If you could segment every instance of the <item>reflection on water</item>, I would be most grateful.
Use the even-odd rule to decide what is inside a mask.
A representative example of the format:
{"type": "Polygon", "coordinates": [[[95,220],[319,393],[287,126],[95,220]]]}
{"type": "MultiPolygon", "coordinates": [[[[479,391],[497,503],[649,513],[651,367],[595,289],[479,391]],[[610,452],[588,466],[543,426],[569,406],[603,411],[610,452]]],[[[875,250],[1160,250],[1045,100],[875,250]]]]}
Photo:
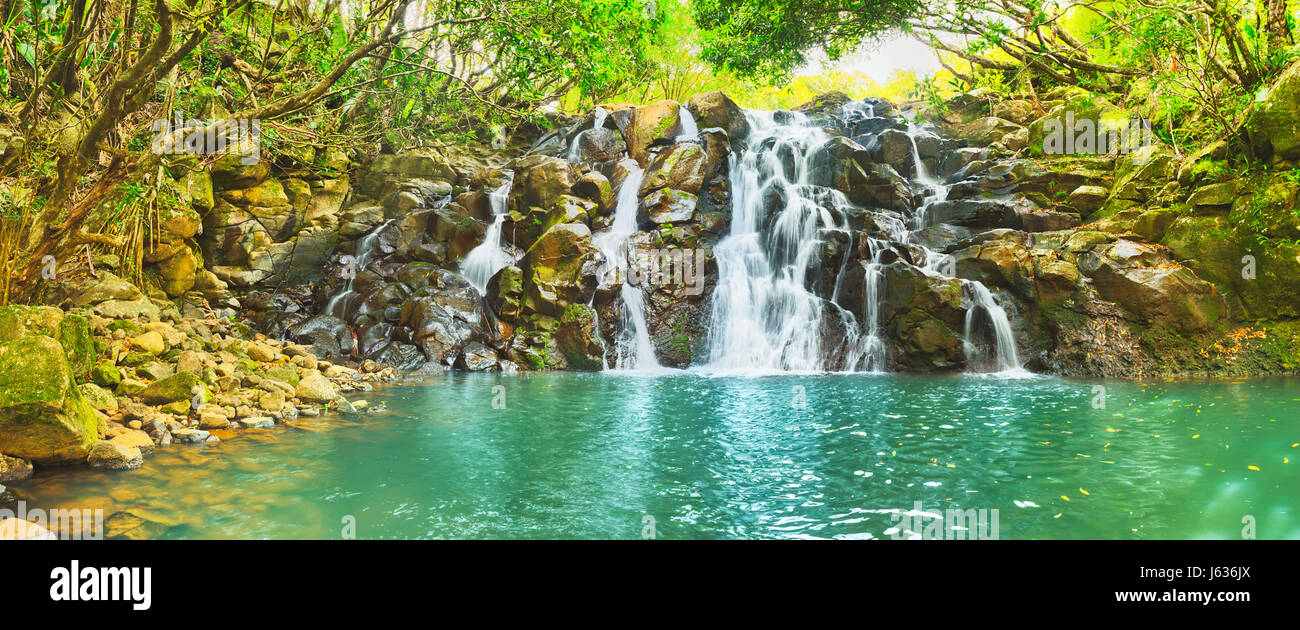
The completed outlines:
{"type": "Polygon", "coordinates": [[[368,400],[388,403],[386,415],[303,419],[289,427],[225,434],[221,444],[162,448],[140,470],[120,473],[54,468],[11,486],[34,506],[125,511],[149,522],[157,536],[169,538],[339,538],[350,515],[361,538],[640,538],[648,514],[659,538],[888,538],[896,514],[921,502],[924,510],[998,509],[1001,538],[1241,538],[1243,516],[1254,516],[1259,538],[1300,538],[1300,412],[1300,381],[1283,379],[1141,383],[878,375],[810,375],[745,378],[678,373],[652,375],[555,373],[516,376],[458,375],[372,393],[368,400]],[[505,385],[506,409],[493,409],[494,385],[505,385]],[[1099,383],[1105,386],[1105,408],[1093,408],[1099,383]]]}

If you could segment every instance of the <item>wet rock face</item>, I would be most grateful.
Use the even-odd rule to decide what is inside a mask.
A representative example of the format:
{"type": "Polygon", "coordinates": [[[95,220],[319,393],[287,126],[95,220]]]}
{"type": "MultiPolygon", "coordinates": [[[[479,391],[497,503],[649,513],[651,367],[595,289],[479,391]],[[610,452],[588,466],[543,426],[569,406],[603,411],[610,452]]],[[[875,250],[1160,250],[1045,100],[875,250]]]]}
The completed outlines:
{"type": "MultiPolygon", "coordinates": [[[[1163,197],[1178,164],[1160,147],[1138,155],[1056,158],[1021,149],[1042,127],[1037,102],[976,98],[937,127],[880,100],[853,102],[842,95],[826,95],[792,111],[771,114],[778,123],[807,125],[814,140],[769,137],[766,118],[751,118],[720,92],[638,106],[604,105],[543,138],[524,156],[467,174],[441,153],[386,157],[355,175],[358,196],[327,220],[309,218],[316,187],[253,172],[222,178],[203,222],[204,256],[223,270],[217,279],[235,288],[278,274],[275,253],[286,237],[303,245],[312,225],[330,224],[334,238],[313,251],[337,251],[319,266],[325,273],[300,311],[285,305],[257,305],[263,327],[335,360],[373,360],[409,368],[426,365],[466,370],[560,369],[593,370],[614,366],[629,340],[628,289],[632,287],[656,363],[680,368],[708,362],[720,268],[714,249],[731,233],[737,197],[753,193],[751,183],[731,181],[735,162],[748,152],[761,152],[786,181],[765,188],[756,207],[757,241],[777,277],[799,278],[819,319],[806,327],[816,331],[823,369],[859,369],[870,314],[889,369],[911,371],[990,369],[987,348],[996,345],[992,309],[977,305],[972,286],[983,285],[1016,330],[1016,344],[1034,369],[1122,371],[1124,363],[1085,357],[1087,352],[1158,326],[1190,335],[1211,334],[1240,303],[1228,301],[1200,274],[1215,267],[1206,256],[1183,268],[1170,252],[1132,239],[1193,241],[1178,215],[1143,206],[1163,197]],[[641,252],[705,251],[696,283],[628,284],[610,268],[634,264],[641,252]],[[471,286],[459,270],[487,240],[499,254],[482,289],[471,286]],[[1090,317],[1103,318],[1114,332],[1107,337],[1085,328],[1090,317]],[[610,247],[620,206],[633,210],[617,237],[610,247]],[[795,224],[810,226],[798,240],[787,237],[795,224]],[[699,133],[683,137],[689,126],[688,111],[699,133]]],[[[1233,186],[1200,180],[1190,204],[1206,220],[1233,211],[1233,186]]],[[[189,280],[182,253],[159,250],[177,288],[189,280]]],[[[110,281],[98,290],[118,306],[143,296],[116,295],[110,281]]],[[[190,229],[178,216],[177,233],[190,229]]]]}

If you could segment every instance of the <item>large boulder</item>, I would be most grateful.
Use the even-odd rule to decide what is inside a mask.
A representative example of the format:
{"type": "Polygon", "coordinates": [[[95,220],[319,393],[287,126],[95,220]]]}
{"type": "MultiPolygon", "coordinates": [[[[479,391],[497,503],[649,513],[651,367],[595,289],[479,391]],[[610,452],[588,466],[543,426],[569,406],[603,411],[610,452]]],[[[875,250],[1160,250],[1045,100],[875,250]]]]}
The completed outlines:
{"type": "Polygon", "coordinates": [[[190,400],[198,393],[195,388],[202,387],[199,376],[193,372],[182,371],[157,381],[149,385],[141,394],[141,398],[145,403],[157,405],[190,400]]]}
{"type": "Polygon", "coordinates": [[[1189,332],[1205,330],[1220,320],[1227,312],[1227,304],[1214,285],[1201,279],[1190,269],[1167,259],[1161,252],[1149,246],[1121,239],[1115,243],[1099,247],[1079,258],[1080,269],[1092,278],[1094,286],[1102,297],[1117,303],[1152,325],[1189,332]]]}
{"type": "Polygon", "coordinates": [[[596,311],[591,306],[584,304],[574,304],[567,308],[560,320],[560,324],[555,333],[555,339],[559,352],[563,354],[569,367],[577,370],[596,371],[604,369],[604,347],[599,336],[596,311]]]}
{"type": "Polygon", "coordinates": [[[1300,125],[1296,125],[1300,117],[1300,62],[1290,66],[1275,82],[1271,88],[1252,105],[1240,129],[1245,141],[1249,143],[1258,158],[1271,161],[1294,162],[1300,159],[1300,125]]]}
{"type": "Polygon", "coordinates": [[[317,370],[304,370],[304,375],[295,389],[296,396],[301,400],[312,403],[327,403],[338,397],[337,387],[317,370]]]}
{"type": "Polygon", "coordinates": [[[526,253],[522,266],[528,274],[523,300],[524,309],[557,318],[561,317],[568,305],[589,303],[594,292],[597,278],[591,263],[600,253],[591,243],[591,231],[586,225],[566,223],[556,225],[547,230],[526,253]]]}
{"type": "Polygon", "coordinates": [[[0,452],[32,461],[39,464],[79,461],[85,458],[102,429],[102,421],[76,387],[65,349],[54,338],[39,334],[27,334],[0,343],[0,452]]]}
{"type": "Polygon", "coordinates": [[[716,127],[724,129],[732,142],[742,142],[749,133],[749,125],[743,110],[720,90],[691,95],[685,106],[695,119],[699,129],[716,127]]]}
{"type": "Polygon", "coordinates": [[[14,340],[29,334],[45,335],[58,341],[66,355],[69,366],[75,375],[85,375],[95,361],[96,353],[87,320],[79,315],[71,314],[53,307],[13,305],[0,308],[0,342],[14,340]]]}
{"type": "Polygon", "coordinates": [[[712,162],[702,146],[694,142],[681,142],[658,154],[647,169],[640,191],[641,196],[663,188],[669,188],[690,193],[694,195],[699,193],[705,179],[716,163],[712,162]]]}
{"type": "Polygon", "coordinates": [[[636,108],[628,129],[628,148],[631,157],[644,167],[649,165],[650,146],[657,141],[670,141],[682,133],[680,118],[680,103],[670,100],[665,100],[636,108]]]}
{"type": "Polygon", "coordinates": [[[513,165],[515,178],[509,194],[508,206],[513,212],[524,213],[531,207],[547,208],[561,195],[569,193],[575,183],[573,171],[569,162],[563,159],[539,155],[531,155],[516,161],[513,165]]]}

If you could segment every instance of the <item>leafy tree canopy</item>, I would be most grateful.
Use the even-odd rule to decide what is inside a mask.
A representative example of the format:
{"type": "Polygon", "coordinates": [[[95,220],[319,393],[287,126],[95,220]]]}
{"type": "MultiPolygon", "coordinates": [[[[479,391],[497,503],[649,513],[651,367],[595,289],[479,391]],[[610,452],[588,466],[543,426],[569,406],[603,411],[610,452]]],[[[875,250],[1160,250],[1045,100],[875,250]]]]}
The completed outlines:
{"type": "Polygon", "coordinates": [[[832,61],[858,48],[866,41],[906,24],[906,20],[916,14],[924,3],[919,0],[697,0],[694,4],[696,22],[704,32],[702,57],[713,65],[731,70],[743,76],[786,82],[794,70],[805,63],[811,50],[821,48],[832,61]]]}

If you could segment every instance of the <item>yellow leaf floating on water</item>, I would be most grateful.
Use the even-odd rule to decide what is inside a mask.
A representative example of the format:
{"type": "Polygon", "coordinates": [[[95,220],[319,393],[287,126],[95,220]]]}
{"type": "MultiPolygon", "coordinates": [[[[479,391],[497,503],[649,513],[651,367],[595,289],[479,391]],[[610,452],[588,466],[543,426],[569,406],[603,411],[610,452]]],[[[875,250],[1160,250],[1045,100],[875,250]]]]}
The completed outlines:
{"type": "Polygon", "coordinates": [[[1191,439],[1196,439],[1200,437],[1200,434],[1194,434],[1191,439]]]}
{"type": "Polygon", "coordinates": [[[1289,463],[1289,458],[1285,458],[1284,456],[1283,462],[1284,464],[1289,463]]]}
{"type": "Polygon", "coordinates": [[[1260,471],[1261,469],[1257,466],[1252,465],[1248,465],[1247,468],[1254,471],[1260,471]]]}
{"type": "Polygon", "coordinates": [[[1290,446],[1293,448],[1300,446],[1300,442],[1296,443],[1294,443],[1290,446]]]}
{"type": "Polygon", "coordinates": [[[1079,491],[1083,494],[1089,496],[1090,496],[1090,493],[1086,490],[1082,488],[1079,488],[1079,491]]]}
{"type": "Polygon", "coordinates": [[[1069,501],[1070,501],[1069,497],[1065,495],[1060,495],[1060,499],[1061,498],[1068,502],[1069,501]]]}

